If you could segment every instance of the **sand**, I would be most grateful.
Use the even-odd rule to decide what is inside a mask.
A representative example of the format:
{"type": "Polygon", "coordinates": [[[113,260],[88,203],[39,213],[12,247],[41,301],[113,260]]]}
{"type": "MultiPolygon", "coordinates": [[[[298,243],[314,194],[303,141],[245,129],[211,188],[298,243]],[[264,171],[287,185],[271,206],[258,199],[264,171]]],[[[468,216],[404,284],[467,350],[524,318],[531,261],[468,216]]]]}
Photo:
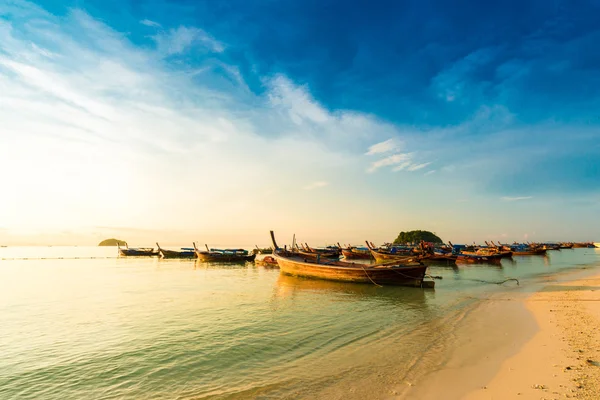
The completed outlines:
{"type": "Polygon", "coordinates": [[[530,295],[516,293],[504,294],[487,299],[470,317],[470,323],[466,324],[456,333],[457,339],[454,349],[445,365],[439,370],[428,375],[415,386],[403,390],[399,397],[403,399],[463,399],[472,400],[505,399],[600,399],[600,275],[574,281],[560,282],[547,282],[541,286],[540,290],[530,295]]]}

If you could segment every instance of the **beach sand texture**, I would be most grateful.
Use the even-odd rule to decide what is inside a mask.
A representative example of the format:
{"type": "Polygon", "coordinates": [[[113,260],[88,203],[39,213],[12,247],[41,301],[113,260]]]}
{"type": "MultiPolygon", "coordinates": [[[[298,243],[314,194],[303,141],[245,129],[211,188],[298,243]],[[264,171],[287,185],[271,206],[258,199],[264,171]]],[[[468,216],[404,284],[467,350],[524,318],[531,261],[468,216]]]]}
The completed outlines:
{"type": "Polygon", "coordinates": [[[464,399],[468,400],[513,399],[600,399],[600,274],[587,278],[566,282],[548,282],[538,291],[528,296],[520,295],[505,295],[491,299],[471,315],[476,323],[467,325],[470,332],[456,332],[467,337],[457,347],[443,368],[427,377],[416,386],[404,392],[401,398],[414,399],[464,399]],[[524,318],[523,312],[529,312],[534,318],[524,318]],[[483,337],[478,334],[486,332],[496,332],[483,337]],[[488,330],[495,320],[496,329],[488,330]],[[483,349],[492,344],[492,348],[483,349]]]}

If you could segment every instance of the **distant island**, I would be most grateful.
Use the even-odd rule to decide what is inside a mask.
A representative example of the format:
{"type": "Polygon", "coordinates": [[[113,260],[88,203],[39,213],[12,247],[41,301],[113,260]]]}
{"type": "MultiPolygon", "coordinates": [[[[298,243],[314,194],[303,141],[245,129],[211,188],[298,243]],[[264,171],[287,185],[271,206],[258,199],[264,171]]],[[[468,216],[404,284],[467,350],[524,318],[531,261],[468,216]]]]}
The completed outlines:
{"type": "Polygon", "coordinates": [[[126,246],[127,244],[125,241],[113,238],[109,239],[104,240],[97,245],[100,246],[118,246],[116,245],[122,246],[126,246]]]}
{"type": "Polygon", "coordinates": [[[415,231],[404,232],[400,232],[400,233],[393,243],[395,244],[414,243],[419,243],[422,239],[424,242],[439,243],[443,243],[442,239],[430,231],[414,230],[415,231]]]}

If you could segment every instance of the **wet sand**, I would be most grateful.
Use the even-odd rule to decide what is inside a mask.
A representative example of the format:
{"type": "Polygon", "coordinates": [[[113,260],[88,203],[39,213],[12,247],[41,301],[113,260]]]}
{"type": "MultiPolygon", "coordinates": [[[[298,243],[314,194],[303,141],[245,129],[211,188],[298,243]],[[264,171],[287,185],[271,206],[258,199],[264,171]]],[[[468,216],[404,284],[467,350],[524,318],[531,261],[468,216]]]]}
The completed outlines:
{"type": "Polygon", "coordinates": [[[506,293],[486,299],[469,317],[469,322],[462,325],[457,331],[453,349],[443,367],[419,380],[415,386],[406,381],[407,388],[397,388],[401,399],[463,399],[472,400],[505,399],[600,399],[600,275],[565,282],[563,278],[549,278],[534,294],[516,293],[506,293]]]}

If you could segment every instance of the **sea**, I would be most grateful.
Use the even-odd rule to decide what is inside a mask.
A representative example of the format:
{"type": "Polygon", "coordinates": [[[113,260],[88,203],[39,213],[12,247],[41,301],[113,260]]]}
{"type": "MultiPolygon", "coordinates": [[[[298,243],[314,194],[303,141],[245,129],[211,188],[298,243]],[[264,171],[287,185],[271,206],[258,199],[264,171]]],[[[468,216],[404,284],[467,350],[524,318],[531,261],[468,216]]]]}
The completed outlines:
{"type": "Polygon", "coordinates": [[[0,399],[284,399],[353,398],[352,393],[364,393],[358,386],[370,385],[369,398],[387,398],[390,387],[403,382],[415,382],[426,373],[444,366],[444,349],[451,345],[450,337],[478,303],[494,294],[529,290],[551,275],[591,271],[600,266],[600,249],[574,249],[548,252],[547,256],[515,257],[498,265],[429,266],[428,273],[437,278],[435,289],[350,284],[299,278],[280,274],[279,269],[245,264],[207,264],[192,260],[170,260],[118,257],[114,247],[0,247],[0,399]]]}

